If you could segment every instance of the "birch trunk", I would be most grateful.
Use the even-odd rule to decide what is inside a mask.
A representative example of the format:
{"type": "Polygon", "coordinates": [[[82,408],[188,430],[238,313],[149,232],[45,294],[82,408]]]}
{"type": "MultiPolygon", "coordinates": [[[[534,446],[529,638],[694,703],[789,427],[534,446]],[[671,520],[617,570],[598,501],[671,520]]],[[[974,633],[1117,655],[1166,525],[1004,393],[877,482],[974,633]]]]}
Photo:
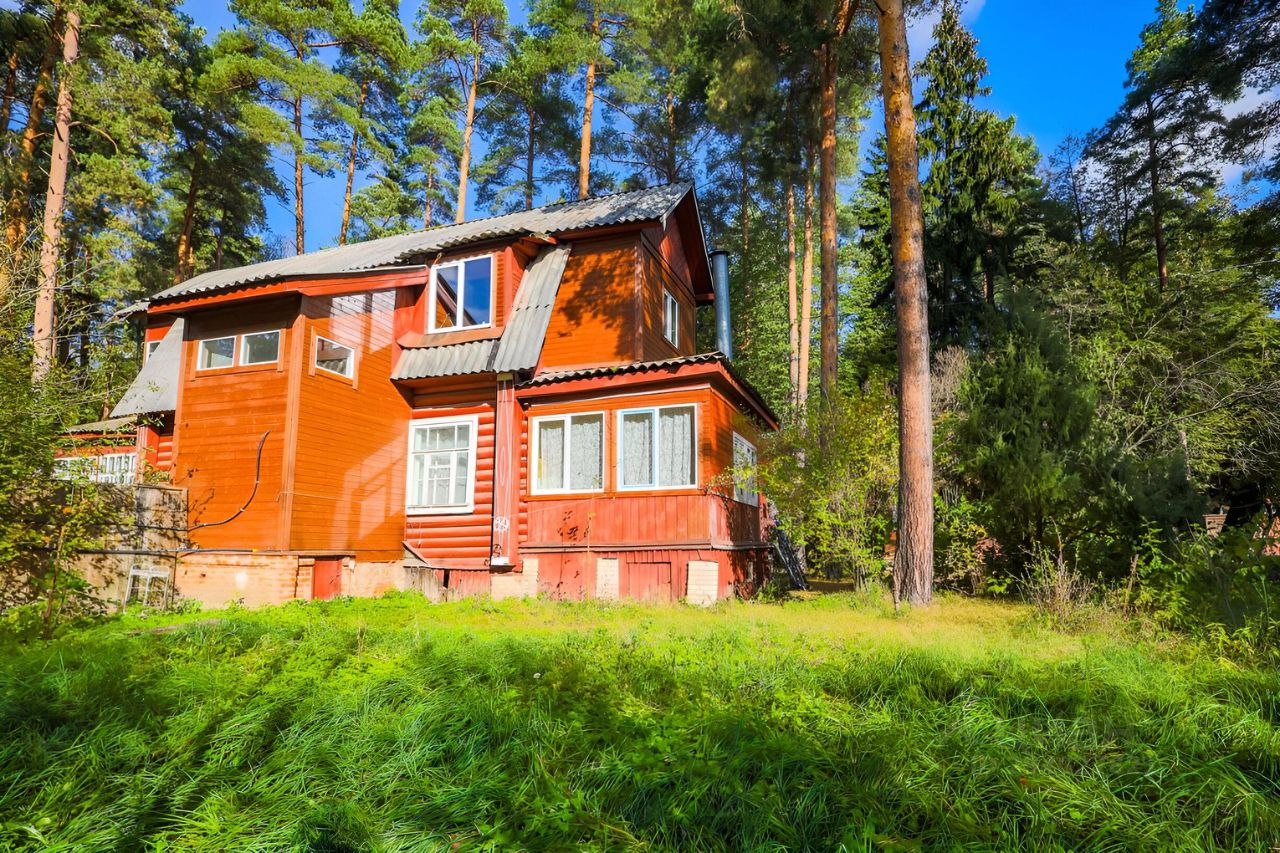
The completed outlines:
{"type": "Polygon", "coordinates": [[[920,606],[932,602],[934,528],[932,440],[933,427],[930,408],[930,364],[922,215],[917,142],[903,0],[879,0],[879,47],[887,142],[891,220],[891,236],[898,329],[900,466],[898,546],[894,562],[895,599],[920,606]]]}
{"type": "Polygon", "coordinates": [[[70,146],[69,141],[72,100],[70,71],[78,56],[80,16],[74,9],[66,13],[62,44],[62,68],[59,79],[54,136],[52,145],[40,257],[40,284],[37,293],[33,327],[34,360],[33,379],[38,382],[47,376],[56,353],[55,317],[58,276],[59,246],[62,234],[62,219],[70,146]]]}
{"type": "Polygon", "coordinates": [[[1158,269],[1159,287],[1162,293],[1168,289],[1167,249],[1163,225],[1163,208],[1160,196],[1161,186],[1156,138],[1155,114],[1152,102],[1149,98],[1146,103],[1148,132],[1147,143],[1151,199],[1151,213],[1158,269]]]}

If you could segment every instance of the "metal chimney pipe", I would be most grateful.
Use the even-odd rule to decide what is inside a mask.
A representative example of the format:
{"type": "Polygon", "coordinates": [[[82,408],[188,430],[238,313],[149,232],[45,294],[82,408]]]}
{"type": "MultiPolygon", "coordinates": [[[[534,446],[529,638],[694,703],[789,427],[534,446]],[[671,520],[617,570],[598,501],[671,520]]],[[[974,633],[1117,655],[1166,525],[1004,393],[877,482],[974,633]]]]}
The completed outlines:
{"type": "Polygon", "coordinates": [[[729,289],[728,252],[723,250],[715,250],[709,253],[710,257],[715,308],[717,349],[729,360],[733,360],[733,352],[729,289]]]}

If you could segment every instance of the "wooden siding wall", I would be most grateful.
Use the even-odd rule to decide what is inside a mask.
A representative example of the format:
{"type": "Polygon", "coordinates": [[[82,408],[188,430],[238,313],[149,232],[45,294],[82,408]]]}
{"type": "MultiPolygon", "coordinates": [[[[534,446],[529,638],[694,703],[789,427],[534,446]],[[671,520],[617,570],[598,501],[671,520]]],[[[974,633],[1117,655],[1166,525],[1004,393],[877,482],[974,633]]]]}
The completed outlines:
{"type": "Polygon", "coordinates": [[[390,381],[396,295],[393,289],[328,297],[304,297],[300,311],[304,321],[296,407],[295,446],[288,547],[292,550],[354,552],[360,560],[398,559],[402,554],[407,421],[410,409],[404,395],[390,381]],[[314,348],[317,335],[350,347],[356,352],[355,374],[351,380],[314,367],[314,348]]]}
{"type": "Polygon", "coordinates": [[[642,349],[640,361],[653,361],[694,354],[696,350],[696,308],[691,288],[686,280],[682,281],[664,261],[657,248],[646,239],[643,243],[642,262],[642,349]],[[669,291],[679,303],[679,336],[675,346],[665,338],[664,291],[669,291]]]}
{"type": "Polygon", "coordinates": [[[194,529],[190,535],[196,547],[278,549],[286,547],[285,526],[282,522],[283,481],[286,450],[286,402],[289,396],[287,362],[293,344],[291,327],[297,312],[298,296],[260,303],[250,314],[242,305],[194,313],[189,321],[184,344],[174,445],[173,484],[188,488],[191,521],[195,526],[235,518],[227,523],[194,529]],[[195,370],[198,343],[200,339],[282,328],[280,360],[272,365],[202,371],[195,370]],[[263,448],[260,477],[255,493],[255,463],[259,441],[269,431],[263,448]],[[253,500],[237,515],[250,496],[253,500]]]}
{"type": "Polygon", "coordinates": [[[639,242],[635,233],[605,238],[575,240],[564,272],[541,355],[539,370],[558,370],[586,366],[630,363],[637,358],[636,296],[639,242]]]}
{"type": "MultiPolygon", "coordinates": [[[[477,568],[487,565],[491,547],[494,489],[494,467],[495,387],[491,378],[480,380],[442,380],[418,390],[414,398],[413,420],[471,415],[478,415],[474,512],[462,514],[409,514],[405,523],[405,538],[432,566],[477,568]]],[[[407,437],[404,454],[407,459],[407,437]]]]}

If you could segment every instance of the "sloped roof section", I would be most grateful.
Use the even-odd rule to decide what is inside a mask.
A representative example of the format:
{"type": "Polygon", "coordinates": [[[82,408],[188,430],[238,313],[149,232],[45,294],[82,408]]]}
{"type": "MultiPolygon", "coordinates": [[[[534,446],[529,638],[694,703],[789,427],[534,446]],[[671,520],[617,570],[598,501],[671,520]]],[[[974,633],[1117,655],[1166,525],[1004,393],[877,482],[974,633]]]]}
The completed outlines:
{"type": "Polygon", "coordinates": [[[569,245],[545,246],[530,264],[523,277],[510,315],[500,338],[437,346],[405,348],[392,378],[405,380],[434,377],[528,370],[535,367],[539,359],[561,280],[571,251],[569,245]]]}
{"type": "Polygon", "coordinates": [[[182,343],[184,336],[184,319],[178,317],[146,361],[138,375],[111,412],[112,418],[134,415],[175,411],[180,374],[182,343]]]}
{"type": "Polygon", "coordinates": [[[225,270],[209,271],[152,296],[152,303],[291,277],[324,276],[398,266],[434,253],[492,239],[521,235],[552,234],[588,228],[665,219],[692,189],[690,183],[676,183],[635,191],[550,205],[519,212],[432,228],[225,270]]]}

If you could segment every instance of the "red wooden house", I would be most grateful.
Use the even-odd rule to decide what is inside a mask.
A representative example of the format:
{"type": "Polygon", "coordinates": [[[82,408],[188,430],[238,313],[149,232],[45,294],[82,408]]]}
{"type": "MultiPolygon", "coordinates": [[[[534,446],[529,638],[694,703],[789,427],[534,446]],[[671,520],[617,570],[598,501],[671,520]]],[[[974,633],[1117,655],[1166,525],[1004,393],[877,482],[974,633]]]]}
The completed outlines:
{"type": "Polygon", "coordinates": [[[731,468],[753,457],[758,433],[776,426],[774,415],[719,352],[697,352],[694,309],[726,302],[724,275],[713,275],[692,187],[670,185],[472,221],[197,276],[155,295],[145,307],[145,362],[111,416],[135,419],[139,478],[157,470],[188,492],[189,547],[176,556],[172,583],[179,594],[214,606],[238,598],[250,604],[415,587],[434,592],[714,600],[756,587],[766,571],[761,501],[750,483],[732,481],[731,468]]]}

